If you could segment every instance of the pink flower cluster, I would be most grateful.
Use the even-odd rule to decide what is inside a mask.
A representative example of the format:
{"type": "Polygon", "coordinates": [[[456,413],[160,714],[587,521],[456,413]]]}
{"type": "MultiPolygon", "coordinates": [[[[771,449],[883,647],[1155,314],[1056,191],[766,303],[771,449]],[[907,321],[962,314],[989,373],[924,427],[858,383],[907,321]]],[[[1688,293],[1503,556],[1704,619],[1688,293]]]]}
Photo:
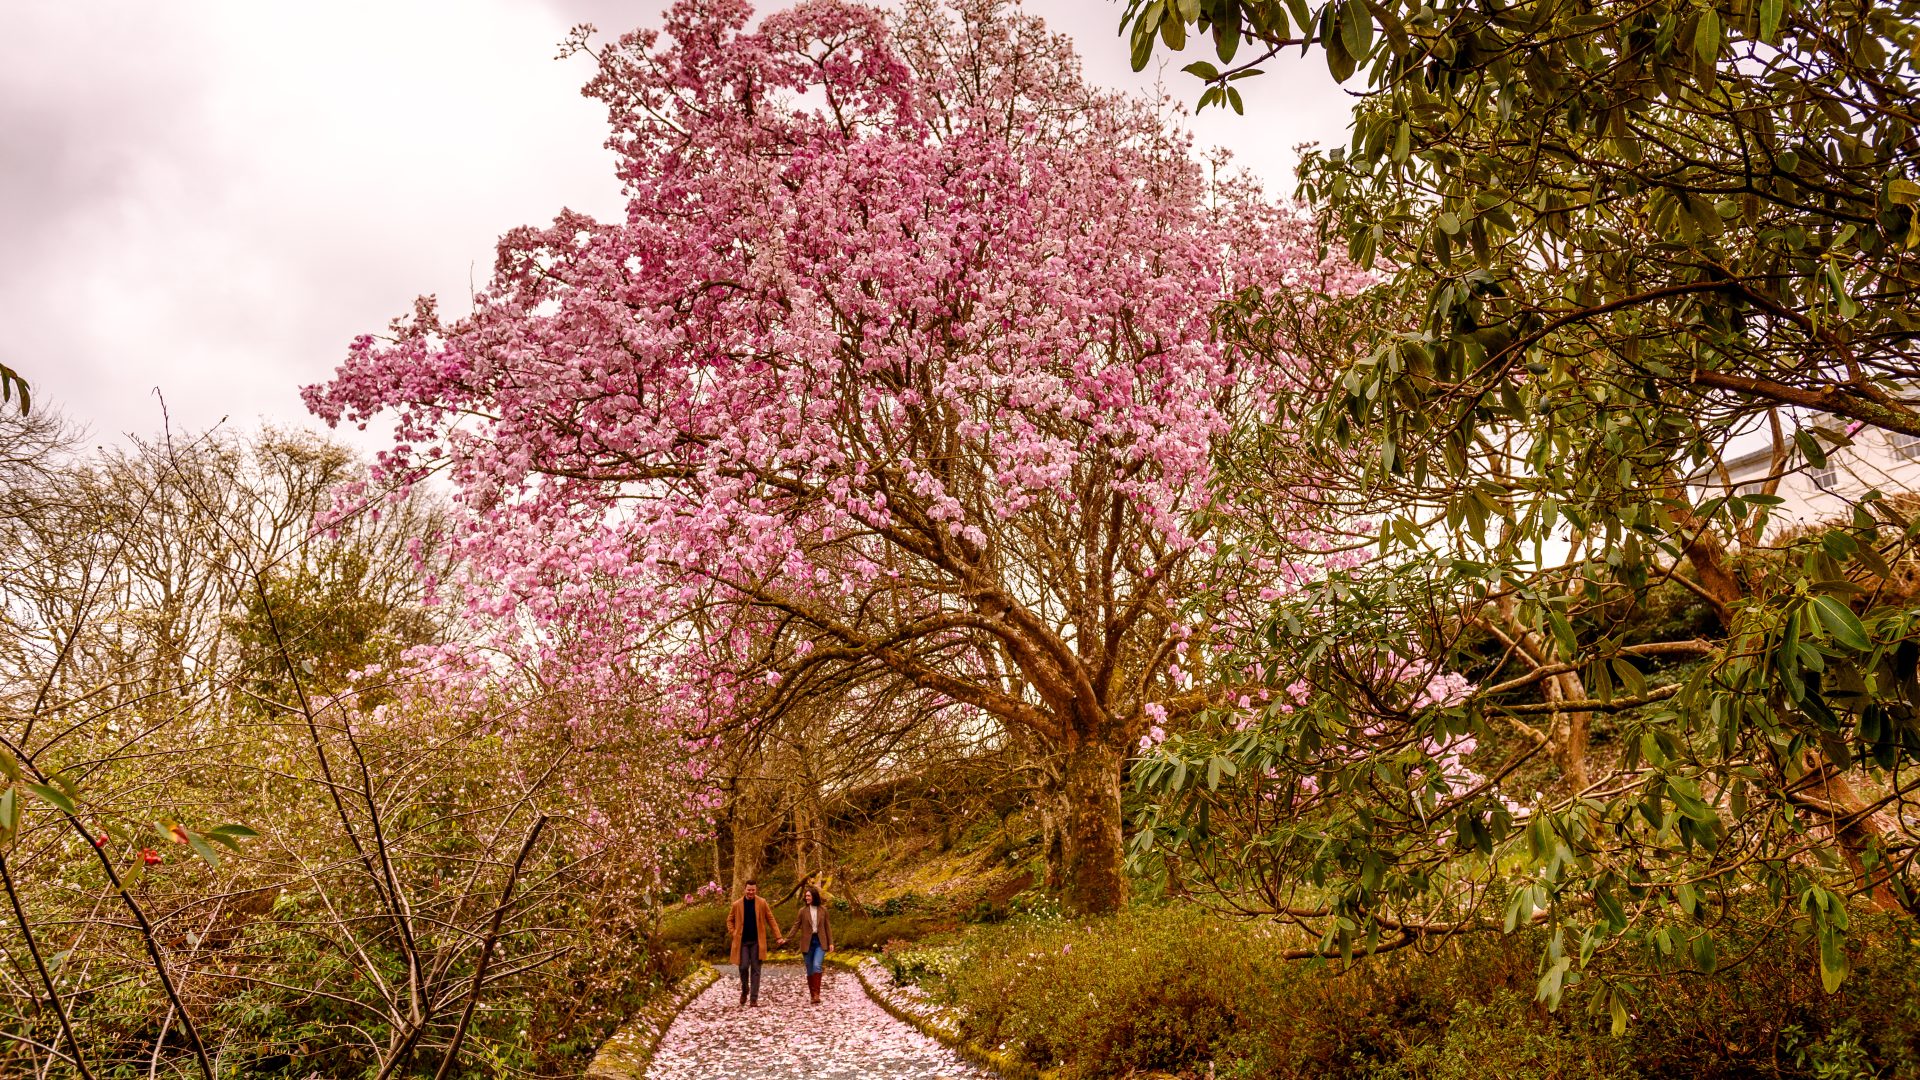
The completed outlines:
{"type": "MultiPolygon", "coordinates": [[[[570,213],[501,238],[494,275],[466,317],[448,322],[426,301],[387,338],[359,337],[332,381],[304,390],[308,407],[331,423],[395,422],[379,479],[451,478],[465,511],[458,570],[439,587],[485,630],[485,657],[434,661],[485,685],[513,676],[579,704],[570,721],[589,740],[642,721],[677,734],[668,757],[697,782],[704,739],[752,714],[820,640],[848,644],[865,598],[938,570],[955,583],[904,608],[908,625],[953,623],[952,601],[995,565],[997,536],[1075,515],[1128,513],[1149,524],[1160,562],[1113,572],[1115,595],[1151,591],[1176,554],[1204,546],[1188,524],[1210,502],[1211,454],[1228,421],[1223,399],[1258,405],[1296,378],[1287,358],[1231,355],[1210,337],[1215,304],[1244,286],[1341,291],[1358,281],[1350,268],[1322,261],[1301,213],[1266,202],[1252,183],[1210,176],[1155,105],[1086,88],[1067,44],[1015,9],[980,0],[953,9],[913,0],[894,16],[837,0],[809,0],[751,23],[744,0],[679,0],[665,15],[664,33],[638,31],[601,50],[588,93],[606,103],[628,207],[617,221],[570,213]]],[[[946,679],[985,678],[979,660],[956,648],[946,679]]]]}

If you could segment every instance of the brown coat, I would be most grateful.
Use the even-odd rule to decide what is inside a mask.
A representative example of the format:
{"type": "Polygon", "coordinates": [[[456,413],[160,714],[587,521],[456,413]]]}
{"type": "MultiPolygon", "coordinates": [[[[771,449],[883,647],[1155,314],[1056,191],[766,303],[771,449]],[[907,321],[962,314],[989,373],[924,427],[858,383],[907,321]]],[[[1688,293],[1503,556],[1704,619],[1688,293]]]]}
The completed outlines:
{"type": "MultiPolygon", "coordinates": [[[[760,954],[763,959],[771,952],[780,937],[779,928],[772,911],[772,904],[766,897],[756,897],[755,910],[760,927],[758,931],[760,954]]],[[[731,941],[731,965],[739,965],[742,937],[745,928],[744,911],[744,897],[734,902],[728,915],[727,926],[731,941]]]]}
{"type": "MultiPolygon", "coordinates": [[[[806,920],[807,906],[803,903],[796,914],[794,926],[787,936],[794,946],[803,952],[809,947],[810,935],[805,925],[806,920]]],[[[818,930],[823,948],[831,953],[833,946],[830,919],[826,906],[822,904],[818,909],[819,915],[819,926],[818,930]]]]}

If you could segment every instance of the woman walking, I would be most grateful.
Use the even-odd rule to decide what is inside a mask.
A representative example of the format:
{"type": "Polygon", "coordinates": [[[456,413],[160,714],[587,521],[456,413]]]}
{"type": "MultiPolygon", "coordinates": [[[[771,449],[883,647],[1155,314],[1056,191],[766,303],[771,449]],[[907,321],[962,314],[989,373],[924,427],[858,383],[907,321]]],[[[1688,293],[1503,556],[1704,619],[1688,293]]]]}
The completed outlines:
{"type": "Polygon", "coordinates": [[[820,1005],[825,954],[833,950],[830,920],[819,889],[813,883],[803,886],[800,906],[794,926],[787,938],[801,943],[812,1004],[820,1005]]]}

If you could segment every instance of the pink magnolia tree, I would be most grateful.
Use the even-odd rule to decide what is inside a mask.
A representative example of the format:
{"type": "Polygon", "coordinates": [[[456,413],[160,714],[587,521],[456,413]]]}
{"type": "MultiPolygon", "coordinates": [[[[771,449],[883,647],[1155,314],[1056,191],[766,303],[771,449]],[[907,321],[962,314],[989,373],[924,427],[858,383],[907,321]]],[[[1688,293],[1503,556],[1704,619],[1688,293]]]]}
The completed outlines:
{"type": "Polygon", "coordinates": [[[683,731],[748,720],[820,685],[892,680],[939,696],[962,721],[1019,733],[1051,762],[1068,907],[1092,913],[1123,903],[1120,778],[1127,755],[1158,721],[1215,693],[1177,663],[1182,642],[1214,626],[1187,602],[1226,565],[1210,538],[1212,452],[1234,415],[1265,408],[1295,380],[1284,357],[1236,354],[1211,339],[1214,308],[1239,288],[1340,290],[1351,272],[1317,261],[1306,221],[1200,165],[1162,104],[1089,89],[1066,42],[1032,19],[986,1],[949,9],[919,0],[895,15],[832,0],[812,0],[750,24],[743,0],[683,0],[666,15],[665,36],[642,30],[600,51],[587,92],[607,103],[628,204],[624,219],[605,223],[572,213],[502,238],[495,275],[467,318],[444,323],[427,302],[388,339],[360,338],[332,382],[306,391],[310,408],[333,424],[391,414],[399,434],[383,465],[401,473],[446,469],[469,512],[460,590],[471,607],[535,637],[551,675],[606,695],[645,681],[683,731]]]}

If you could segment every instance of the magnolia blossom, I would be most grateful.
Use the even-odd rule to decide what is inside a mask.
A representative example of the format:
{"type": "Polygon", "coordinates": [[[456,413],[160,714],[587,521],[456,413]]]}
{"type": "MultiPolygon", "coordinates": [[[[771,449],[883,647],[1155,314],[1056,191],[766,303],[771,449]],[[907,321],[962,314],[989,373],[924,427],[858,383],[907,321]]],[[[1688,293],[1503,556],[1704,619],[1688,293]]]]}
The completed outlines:
{"type": "Polygon", "coordinates": [[[333,380],[305,391],[308,407],[331,423],[393,422],[378,478],[395,486],[437,472],[459,489],[458,564],[437,589],[473,620],[483,659],[432,658],[480,683],[516,677],[568,701],[578,738],[611,746],[642,724],[662,733],[646,766],[698,786],[710,737],[758,718],[829,664],[860,664],[1065,746],[1117,751],[1165,737],[1165,711],[1150,703],[1195,684],[1233,627],[1141,619],[1220,561],[1214,539],[1194,530],[1215,505],[1214,456],[1236,415],[1268,415],[1303,375],[1290,357],[1233,353],[1212,331],[1216,305],[1245,288],[1346,291],[1360,278],[1320,253],[1311,221],[1246,179],[1203,167],[1159,104],[1088,88],[1066,43],[1011,6],[971,0],[954,9],[914,0],[892,14],[836,0],[811,0],[753,21],[743,0],[679,0],[663,24],[599,49],[588,93],[605,103],[628,206],[609,222],[570,212],[502,237],[492,278],[457,321],[426,300],[388,336],[357,338],[333,380]],[[1154,657],[1164,636],[1214,635],[1141,685],[1096,674],[1110,662],[1088,650],[1154,657]],[[1058,680],[1045,710],[1006,690],[997,664],[1010,655],[1029,684],[1058,680]],[[1119,612],[1092,632],[1059,624],[1055,611],[1119,612]],[[1091,586],[1055,567],[1110,562],[1091,586]]]}

